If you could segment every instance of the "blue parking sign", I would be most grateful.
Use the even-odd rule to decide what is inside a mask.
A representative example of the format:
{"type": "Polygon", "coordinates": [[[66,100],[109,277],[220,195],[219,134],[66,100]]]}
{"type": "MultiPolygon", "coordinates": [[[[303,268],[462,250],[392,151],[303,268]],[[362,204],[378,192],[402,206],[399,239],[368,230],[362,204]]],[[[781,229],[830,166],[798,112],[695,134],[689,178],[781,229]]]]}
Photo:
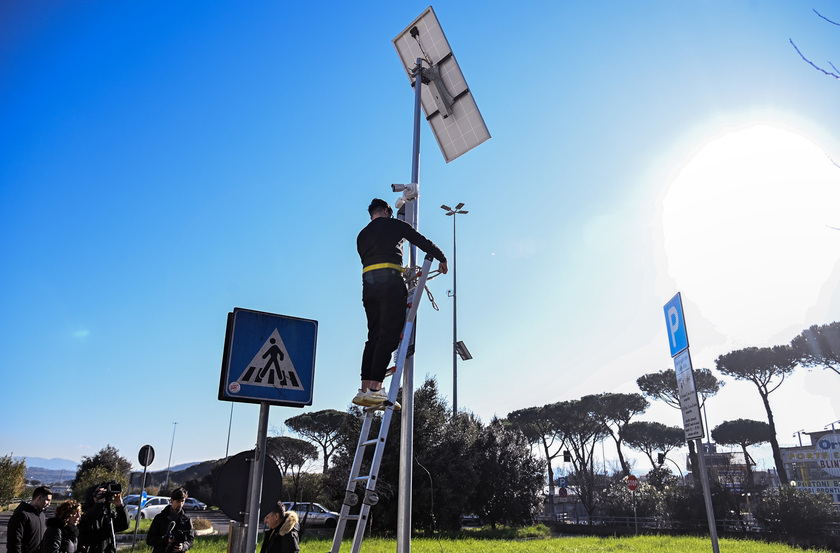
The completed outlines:
{"type": "Polygon", "coordinates": [[[669,302],[665,304],[664,309],[668,334],[671,357],[674,357],[689,346],[681,299],[681,294],[677,293],[669,302]]]}

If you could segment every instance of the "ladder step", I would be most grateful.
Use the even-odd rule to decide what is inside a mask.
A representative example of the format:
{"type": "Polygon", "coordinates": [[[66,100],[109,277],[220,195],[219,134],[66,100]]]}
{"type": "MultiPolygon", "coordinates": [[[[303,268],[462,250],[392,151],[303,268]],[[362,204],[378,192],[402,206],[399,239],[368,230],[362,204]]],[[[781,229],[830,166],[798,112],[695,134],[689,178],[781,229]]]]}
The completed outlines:
{"type": "Polygon", "coordinates": [[[357,521],[360,519],[360,515],[356,514],[349,514],[343,517],[345,520],[352,521],[357,521]]]}
{"type": "Polygon", "coordinates": [[[360,445],[362,446],[366,446],[375,445],[379,442],[378,438],[374,438],[374,439],[369,440],[361,443],[360,445]]]}
{"type": "Polygon", "coordinates": [[[368,476],[358,476],[353,479],[354,482],[365,482],[369,480],[370,479],[370,475],[366,475],[368,476]]]}

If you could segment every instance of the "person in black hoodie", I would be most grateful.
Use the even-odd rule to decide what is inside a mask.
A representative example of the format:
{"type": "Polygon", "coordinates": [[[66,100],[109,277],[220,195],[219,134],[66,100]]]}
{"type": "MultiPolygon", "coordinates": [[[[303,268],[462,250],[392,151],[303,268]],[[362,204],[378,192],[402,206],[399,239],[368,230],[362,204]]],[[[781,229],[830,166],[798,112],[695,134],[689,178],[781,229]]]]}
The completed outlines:
{"type": "Polygon", "coordinates": [[[33,492],[32,500],[28,503],[20,503],[9,520],[7,527],[7,553],[39,553],[46,526],[45,525],[46,519],[44,512],[50,504],[52,499],[52,492],[50,488],[43,486],[39,486],[33,492]]]}
{"type": "Polygon", "coordinates": [[[266,527],[264,539],[259,553],[299,553],[299,538],[300,526],[298,522],[298,515],[293,511],[286,511],[282,502],[278,501],[264,519],[266,527]]]}
{"type": "Polygon", "coordinates": [[[147,534],[146,543],[153,547],[153,553],[169,553],[186,552],[193,545],[194,535],[192,521],[184,512],[183,505],[189,494],[184,489],[178,488],[171,493],[170,500],[170,505],[164,508],[153,520],[147,534]]]}
{"type": "Polygon", "coordinates": [[[55,516],[47,520],[45,532],[41,547],[41,553],[75,553],[78,546],[78,523],[81,517],[81,504],[75,500],[68,500],[57,507],[55,516]]]}

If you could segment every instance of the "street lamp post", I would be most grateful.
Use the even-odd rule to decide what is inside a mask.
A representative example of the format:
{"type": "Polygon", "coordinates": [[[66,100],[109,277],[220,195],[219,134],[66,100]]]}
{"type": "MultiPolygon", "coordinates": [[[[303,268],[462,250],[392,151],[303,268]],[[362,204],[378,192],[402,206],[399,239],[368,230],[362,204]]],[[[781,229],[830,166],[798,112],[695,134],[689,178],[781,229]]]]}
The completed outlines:
{"type": "Polygon", "coordinates": [[[458,214],[467,214],[468,210],[462,210],[465,204],[462,202],[456,205],[454,209],[446,205],[440,207],[446,211],[445,216],[452,216],[453,222],[453,254],[452,258],[453,286],[451,296],[453,299],[453,414],[457,414],[458,410],[457,403],[457,360],[459,353],[457,334],[457,259],[456,246],[457,242],[456,237],[456,219],[458,214]]]}
{"type": "Polygon", "coordinates": [[[167,470],[166,486],[167,492],[169,489],[171,463],[172,452],[174,445],[175,431],[177,427],[178,422],[173,422],[173,433],[171,442],[169,458],[167,470]]]}

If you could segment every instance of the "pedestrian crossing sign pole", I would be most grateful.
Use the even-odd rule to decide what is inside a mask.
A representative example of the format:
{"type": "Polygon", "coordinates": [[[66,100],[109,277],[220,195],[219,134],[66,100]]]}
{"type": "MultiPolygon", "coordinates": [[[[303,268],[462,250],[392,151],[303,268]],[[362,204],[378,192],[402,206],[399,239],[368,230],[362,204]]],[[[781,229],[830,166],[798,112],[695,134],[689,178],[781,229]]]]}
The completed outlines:
{"type": "Polygon", "coordinates": [[[256,548],[262,487],[266,454],[269,411],[271,405],[301,407],[312,405],[316,340],[317,336],[317,321],[244,309],[236,308],[228,316],[218,399],[223,401],[256,403],[260,405],[256,444],[250,470],[243,529],[245,534],[241,549],[237,553],[255,552],[256,548]]]}
{"type": "Polygon", "coordinates": [[[313,401],[313,393],[315,350],[317,334],[317,321],[237,308],[229,314],[218,399],[224,401],[255,403],[266,402],[273,405],[300,407],[311,405],[313,401]]]}

